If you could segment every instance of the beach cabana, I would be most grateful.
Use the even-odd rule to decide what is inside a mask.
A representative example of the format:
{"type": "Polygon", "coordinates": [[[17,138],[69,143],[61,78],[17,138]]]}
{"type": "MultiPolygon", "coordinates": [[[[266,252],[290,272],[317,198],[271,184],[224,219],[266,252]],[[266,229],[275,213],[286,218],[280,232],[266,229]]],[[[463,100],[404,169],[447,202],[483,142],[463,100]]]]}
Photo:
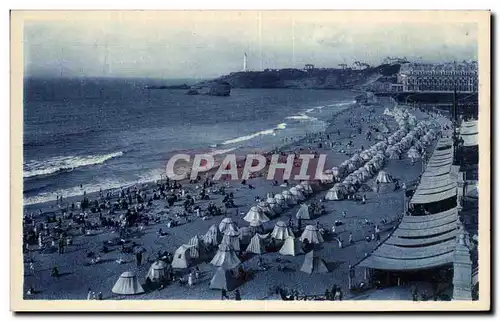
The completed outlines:
{"type": "Polygon", "coordinates": [[[392,177],[385,171],[380,171],[378,175],[377,174],[376,182],[381,183],[392,183],[393,181],[392,177]]]}
{"type": "Polygon", "coordinates": [[[279,206],[284,209],[288,207],[289,205],[289,204],[285,199],[285,197],[281,194],[276,194],[274,197],[278,205],[279,206]]]}
{"type": "Polygon", "coordinates": [[[263,241],[263,239],[258,235],[260,234],[255,234],[250,241],[250,242],[247,248],[246,247],[246,252],[256,254],[260,254],[258,255],[265,253],[265,247],[263,241]]]}
{"type": "Polygon", "coordinates": [[[306,204],[302,204],[297,212],[296,217],[298,219],[304,219],[308,220],[311,219],[311,215],[309,211],[309,206],[306,204]]]}
{"type": "Polygon", "coordinates": [[[181,269],[188,268],[190,264],[191,259],[190,255],[190,251],[189,251],[192,246],[190,245],[182,244],[175,252],[171,264],[172,268],[181,269]]]}
{"type": "Polygon", "coordinates": [[[226,230],[222,239],[221,244],[225,244],[231,246],[231,248],[235,250],[236,251],[240,251],[240,244],[239,233],[231,230],[226,230]]]}
{"type": "Polygon", "coordinates": [[[241,227],[239,230],[239,235],[240,243],[243,244],[247,244],[251,241],[250,240],[255,233],[254,232],[250,227],[241,227]]]}
{"type": "Polygon", "coordinates": [[[286,203],[290,206],[292,206],[296,204],[297,203],[297,199],[292,195],[290,191],[286,190],[282,192],[282,194],[284,198],[286,203]]]}
{"type": "Polygon", "coordinates": [[[306,194],[311,194],[313,193],[313,189],[310,183],[306,181],[302,181],[300,184],[301,187],[302,185],[306,194]]]}
{"type": "Polygon", "coordinates": [[[229,245],[225,244],[220,244],[217,252],[214,257],[211,261],[210,263],[215,266],[219,266],[223,267],[227,269],[231,269],[237,267],[241,262],[234,250],[229,245]]]}
{"type": "Polygon", "coordinates": [[[313,249],[311,251],[306,254],[304,258],[304,261],[302,265],[300,270],[303,272],[310,274],[317,273],[328,273],[329,271],[324,260],[317,256],[313,249]]]}
{"type": "Polygon", "coordinates": [[[113,293],[121,295],[131,295],[140,294],[145,292],[138,280],[134,272],[127,271],[122,273],[113,287],[112,290],[113,293]]]}
{"type": "Polygon", "coordinates": [[[231,291],[235,289],[237,286],[237,280],[233,274],[231,270],[228,270],[222,267],[219,267],[216,271],[210,282],[209,288],[211,289],[231,291]]]}
{"type": "Polygon", "coordinates": [[[258,207],[265,215],[273,217],[276,214],[267,202],[262,201],[258,203],[258,207]]]}
{"type": "Polygon", "coordinates": [[[420,158],[420,154],[417,150],[417,149],[413,147],[411,148],[410,148],[407,154],[408,158],[409,158],[413,161],[418,160],[420,158]]]}
{"type": "Polygon", "coordinates": [[[220,231],[215,224],[209,228],[208,232],[204,235],[203,239],[205,244],[208,245],[216,246],[220,243],[222,239],[222,235],[220,231]]]}
{"type": "Polygon", "coordinates": [[[305,200],[305,197],[302,192],[299,191],[296,187],[292,187],[289,191],[293,196],[296,201],[301,201],[305,200]]]}
{"type": "Polygon", "coordinates": [[[252,206],[248,213],[247,213],[243,219],[247,222],[258,222],[263,223],[269,221],[269,219],[264,213],[260,207],[256,206],[252,206]]]}
{"type": "Polygon", "coordinates": [[[275,226],[272,232],[271,233],[271,237],[277,240],[281,241],[286,240],[287,237],[294,236],[292,230],[286,223],[282,221],[278,221],[275,226]]]}
{"type": "Polygon", "coordinates": [[[281,255],[285,255],[296,256],[300,254],[304,253],[302,249],[302,245],[299,240],[292,236],[288,236],[290,237],[287,237],[284,243],[280,249],[279,252],[281,255]]]}
{"type": "Polygon", "coordinates": [[[338,200],[342,200],[345,198],[346,192],[344,187],[344,190],[340,189],[338,186],[334,186],[328,191],[325,197],[326,200],[331,200],[335,201],[338,200]]]}
{"type": "Polygon", "coordinates": [[[223,219],[219,225],[219,228],[220,232],[224,233],[227,229],[230,229],[234,231],[238,231],[238,227],[236,223],[232,218],[227,217],[223,219]]]}
{"type": "Polygon", "coordinates": [[[306,225],[305,229],[299,239],[302,243],[306,239],[311,243],[316,244],[320,244],[324,242],[323,238],[317,227],[313,225],[306,225]]]}
{"type": "Polygon", "coordinates": [[[201,241],[197,235],[195,235],[189,240],[188,245],[190,245],[192,246],[189,251],[190,251],[190,257],[193,258],[199,258],[201,255],[203,251],[202,246],[203,248],[203,245],[201,241]]]}
{"type": "Polygon", "coordinates": [[[164,280],[168,277],[169,267],[165,262],[161,260],[158,260],[153,263],[148,271],[148,272],[146,277],[150,279],[153,282],[160,282],[164,280]]]}
{"type": "Polygon", "coordinates": [[[273,197],[269,197],[271,198],[267,198],[266,202],[269,206],[269,207],[273,212],[277,214],[281,213],[283,209],[281,207],[277,202],[277,200],[273,197]]]}

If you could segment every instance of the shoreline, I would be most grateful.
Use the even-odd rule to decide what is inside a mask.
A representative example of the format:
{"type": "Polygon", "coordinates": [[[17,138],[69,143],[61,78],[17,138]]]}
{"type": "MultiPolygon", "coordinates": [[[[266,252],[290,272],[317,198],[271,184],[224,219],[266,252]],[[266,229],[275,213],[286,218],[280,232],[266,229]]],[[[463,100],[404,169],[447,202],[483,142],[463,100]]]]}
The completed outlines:
{"type": "MultiPolygon", "coordinates": [[[[281,153],[295,145],[303,144],[310,134],[314,135],[326,132],[342,114],[348,112],[353,108],[362,108],[362,106],[355,102],[353,102],[340,110],[332,114],[328,119],[324,120],[325,124],[325,128],[316,132],[305,133],[301,135],[295,140],[288,142],[281,142],[280,145],[274,147],[270,147],[266,150],[258,151],[262,154],[267,155],[274,152],[281,153]]],[[[38,203],[34,203],[25,205],[23,200],[23,213],[26,214],[33,213],[33,216],[50,214],[54,211],[63,209],[65,207],[58,207],[56,200],[52,200],[38,203]],[[47,212],[39,213],[39,210],[47,207],[54,210],[47,212]]],[[[121,185],[117,187],[105,189],[101,190],[103,194],[110,192],[114,195],[123,189],[132,188],[135,186],[146,186],[149,188],[156,185],[157,181],[161,181],[161,177],[157,179],[143,182],[132,183],[128,185],[121,185]]],[[[76,203],[82,200],[84,195],[84,190],[81,194],[67,197],[63,199],[65,206],[71,206],[71,203],[76,203]]],[[[207,172],[203,172],[201,176],[203,177],[207,175],[214,174],[218,166],[226,154],[217,154],[213,155],[216,162],[213,169],[207,172]]],[[[249,149],[242,148],[238,148],[233,151],[237,158],[237,163],[238,165],[245,160],[238,160],[238,158],[242,158],[248,154],[249,149]]],[[[90,199],[94,199],[99,196],[99,191],[86,193],[86,196],[90,199]]],[[[189,182],[189,179],[183,179],[178,182],[182,184],[189,182]]],[[[349,91],[356,92],[355,90],[351,90],[349,91]]]]}

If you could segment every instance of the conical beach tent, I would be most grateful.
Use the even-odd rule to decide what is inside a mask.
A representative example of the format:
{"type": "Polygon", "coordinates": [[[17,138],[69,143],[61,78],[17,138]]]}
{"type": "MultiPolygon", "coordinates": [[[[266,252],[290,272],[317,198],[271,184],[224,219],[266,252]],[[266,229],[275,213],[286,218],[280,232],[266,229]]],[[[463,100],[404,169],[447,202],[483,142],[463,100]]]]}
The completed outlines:
{"type": "Polygon", "coordinates": [[[308,205],[304,204],[302,204],[299,209],[296,215],[296,218],[299,219],[311,219],[311,215],[310,214],[308,205]]]}
{"type": "Polygon", "coordinates": [[[285,198],[282,194],[276,194],[274,197],[277,202],[278,206],[279,206],[284,209],[285,207],[286,209],[289,205],[285,198]]]}
{"type": "Polygon", "coordinates": [[[191,258],[190,255],[190,251],[189,251],[192,246],[190,245],[183,244],[175,251],[173,259],[171,264],[172,268],[182,269],[184,268],[188,268],[190,263],[191,258]]]}
{"type": "Polygon", "coordinates": [[[282,192],[282,194],[285,200],[285,203],[289,205],[290,206],[294,205],[298,202],[297,201],[294,196],[289,192],[291,191],[286,190],[282,192]]]}
{"type": "Polygon", "coordinates": [[[197,235],[195,235],[189,240],[188,245],[189,245],[193,246],[190,249],[190,257],[193,258],[199,258],[203,253],[203,245],[197,235]]]}
{"type": "Polygon", "coordinates": [[[277,202],[275,198],[273,197],[271,197],[267,199],[266,202],[269,206],[272,211],[277,214],[281,213],[283,209],[281,207],[277,202]]]}
{"type": "Polygon", "coordinates": [[[290,190],[290,192],[294,197],[297,201],[301,201],[305,200],[305,197],[301,191],[296,188],[298,187],[292,187],[290,190]]]}
{"type": "Polygon", "coordinates": [[[271,234],[271,237],[277,240],[286,240],[286,238],[290,236],[294,236],[292,230],[286,223],[282,221],[278,221],[275,226],[271,234]]]}
{"type": "Polygon", "coordinates": [[[205,234],[203,238],[206,245],[209,245],[216,246],[221,243],[222,238],[222,234],[215,224],[209,228],[209,229],[207,233],[205,234]]]}
{"type": "Polygon", "coordinates": [[[326,200],[343,200],[345,195],[338,186],[334,186],[328,191],[325,197],[326,200]]]}
{"type": "Polygon", "coordinates": [[[315,273],[325,273],[329,272],[325,262],[315,254],[314,250],[313,250],[309,252],[305,255],[305,256],[303,264],[300,270],[303,272],[310,274],[315,273]]]}
{"type": "Polygon", "coordinates": [[[257,254],[261,254],[265,253],[265,248],[263,243],[263,239],[258,235],[260,234],[255,234],[252,238],[245,252],[257,254]]]}
{"type": "Polygon", "coordinates": [[[236,223],[232,218],[227,217],[223,219],[219,225],[219,229],[221,233],[223,233],[228,229],[235,231],[238,231],[238,227],[236,223]]]}
{"type": "Polygon", "coordinates": [[[131,295],[144,293],[144,290],[138,280],[135,273],[129,271],[127,272],[123,272],[113,287],[112,290],[113,293],[123,295],[131,295]]]}
{"type": "Polygon", "coordinates": [[[147,277],[153,282],[158,282],[164,280],[167,276],[168,270],[168,264],[161,260],[158,260],[153,263],[148,271],[147,277]]]}
{"type": "Polygon", "coordinates": [[[233,268],[239,265],[241,262],[235,252],[231,247],[226,244],[220,244],[217,252],[214,257],[210,262],[212,265],[219,266],[229,269],[233,268]]]}
{"type": "Polygon", "coordinates": [[[295,256],[304,253],[302,249],[302,245],[299,240],[291,236],[287,238],[286,239],[283,245],[279,251],[280,255],[288,255],[295,256]]]}
{"type": "Polygon", "coordinates": [[[301,240],[303,243],[306,238],[310,243],[319,244],[324,242],[323,238],[319,231],[317,227],[313,225],[307,225],[300,238],[300,242],[301,240]]]}
{"type": "Polygon", "coordinates": [[[276,214],[271,207],[267,202],[262,201],[260,202],[259,202],[257,206],[264,214],[272,217],[276,214]]]}
{"type": "Polygon", "coordinates": [[[212,289],[231,291],[235,289],[237,286],[237,279],[234,277],[232,272],[222,267],[219,267],[216,271],[210,282],[209,288],[212,289]]]}
{"type": "Polygon", "coordinates": [[[263,223],[269,221],[269,219],[264,213],[261,208],[257,206],[253,206],[245,216],[243,219],[248,222],[255,222],[257,221],[263,223]]]}
{"type": "Polygon", "coordinates": [[[226,231],[221,242],[221,244],[226,244],[236,251],[240,251],[240,244],[239,233],[231,230],[226,230],[226,231]]]}
{"type": "Polygon", "coordinates": [[[393,180],[391,176],[385,171],[380,171],[378,175],[377,176],[376,181],[380,183],[389,183],[393,182],[393,180]]]}

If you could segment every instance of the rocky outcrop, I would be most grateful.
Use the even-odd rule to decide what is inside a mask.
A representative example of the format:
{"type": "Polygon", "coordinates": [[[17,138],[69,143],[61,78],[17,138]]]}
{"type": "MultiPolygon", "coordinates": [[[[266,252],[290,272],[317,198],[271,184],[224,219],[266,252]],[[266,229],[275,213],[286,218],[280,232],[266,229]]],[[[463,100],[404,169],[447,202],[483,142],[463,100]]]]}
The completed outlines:
{"type": "Polygon", "coordinates": [[[231,85],[228,82],[224,81],[219,81],[211,84],[210,86],[207,94],[213,96],[230,96],[231,89],[231,85]]]}

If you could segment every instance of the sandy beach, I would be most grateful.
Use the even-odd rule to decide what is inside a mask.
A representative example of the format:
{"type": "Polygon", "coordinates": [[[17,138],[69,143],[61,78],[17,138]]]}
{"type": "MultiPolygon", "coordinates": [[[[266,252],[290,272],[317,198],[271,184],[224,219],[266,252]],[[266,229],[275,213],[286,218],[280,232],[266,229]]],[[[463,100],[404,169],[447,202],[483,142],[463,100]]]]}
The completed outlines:
{"type": "MultiPolygon", "coordinates": [[[[175,218],[175,213],[182,212],[184,199],[179,201],[169,208],[166,199],[153,200],[140,214],[151,218],[148,223],[127,237],[127,246],[134,242],[145,249],[141,266],[137,266],[134,254],[122,254],[120,245],[110,246],[108,253],[100,253],[100,263],[90,264],[89,252],[99,253],[105,242],[119,237],[119,233],[103,227],[91,229],[88,235],[82,235],[80,225],[74,223],[68,228],[69,219],[62,219],[62,227],[72,238],[73,244],[65,247],[62,255],[57,252],[57,241],[54,249],[40,251],[38,244],[31,244],[24,255],[24,294],[32,287],[36,294],[24,295],[24,299],[86,299],[88,288],[95,292],[102,292],[104,299],[220,299],[221,291],[209,289],[209,283],[217,268],[209,263],[215,253],[209,254],[204,262],[198,262],[189,268],[199,267],[200,275],[193,286],[172,283],[160,290],[148,291],[141,295],[125,296],[113,294],[111,290],[121,273],[127,271],[135,272],[140,282],[144,284],[148,269],[155,260],[159,251],[173,252],[196,235],[202,237],[213,223],[218,226],[223,218],[230,217],[241,227],[248,226],[243,217],[256,202],[256,196],[265,199],[268,193],[279,193],[301,182],[291,180],[288,187],[274,186],[271,181],[259,177],[247,180],[252,188],[237,181],[218,182],[207,190],[213,191],[224,185],[226,193],[233,193],[236,207],[225,210],[222,201],[225,196],[209,191],[209,200],[196,200],[195,204],[204,212],[211,202],[224,210],[224,214],[203,219],[191,213],[187,217],[175,218]],[[179,226],[167,227],[168,216],[179,221],[179,226]],[[55,278],[51,276],[51,270],[56,265],[61,276],[55,278]],[[157,232],[161,229],[166,235],[160,237],[157,232]],[[120,264],[115,261],[121,258],[125,263],[120,264]]],[[[329,272],[324,274],[309,274],[299,271],[305,256],[282,256],[276,252],[266,253],[260,256],[268,268],[264,271],[258,267],[259,255],[250,255],[241,264],[244,269],[251,272],[251,278],[238,287],[243,300],[258,299],[281,299],[271,290],[277,286],[296,291],[303,295],[321,295],[335,284],[342,288],[345,300],[353,296],[348,289],[348,267],[356,263],[377,246],[377,242],[364,240],[372,233],[374,224],[381,226],[381,240],[388,236],[404,209],[404,190],[385,189],[376,193],[374,178],[362,185],[366,188],[361,194],[366,196],[366,203],[354,200],[324,201],[327,189],[333,185],[321,185],[311,181],[315,193],[306,199],[305,204],[315,203],[323,205],[326,213],[311,220],[302,222],[302,228],[309,224],[319,226],[329,231],[336,220],[343,222],[336,230],[337,237],[343,241],[345,246],[339,249],[338,240],[328,237],[314,252],[326,262],[329,272]],[[350,232],[354,243],[347,245],[350,232]]],[[[385,102],[366,106],[357,104],[335,115],[328,122],[327,128],[324,132],[308,136],[284,145],[279,151],[288,153],[310,151],[327,155],[325,169],[337,166],[354,154],[377,143],[376,132],[370,142],[365,134],[384,123],[389,131],[384,138],[399,129],[398,125],[394,118],[383,114],[386,108],[393,108],[393,102],[385,102]]],[[[420,160],[412,164],[404,152],[401,160],[387,159],[383,169],[400,182],[412,182],[422,173],[420,160]]],[[[42,215],[35,215],[35,224],[47,222],[47,217],[55,215],[58,220],[63,214],[53,202],[31,206],[25,209],[25,214],[42,211],[42,215]]],[[[264,233],[271,232],[277,221],[289,222],[290,215],[296,225],[295,215],[301,205],[295,205],[263,224],[264,233]]],[[[198,195],[201,183],[192,184],[184,180],[183,189],[191,195],[198,195]]],[[[137,186],[147,197],[152,197],[156,183],[137,186]]],[[[99,213],[87,213],[86,221],[99,223],[99,213]]],[[[426,120],[429,116],[419,111],[411,111],[418,120],[426,120]]],[[[65,205],[82,200],[81,196],[63,200],[65,205]]],[[[120,210],[109,216],[115,220],[127,210],[120,210]]],[[[92,200],[98,197],[98,193],[86,195],[92,200]]],[[[178,275],[187,275],[189,270],[177,271],[178,275]]],[[[362,281],[363,275],[356,275],[354,280],[362,281]]],[[[47,224],[52,231],[56,222],[47,224]]],[[[24,226],[25,232],[33,225],[24,226]]],[[[101,215],[106,216],[107,210],[103,210],[101,215]]]]}

